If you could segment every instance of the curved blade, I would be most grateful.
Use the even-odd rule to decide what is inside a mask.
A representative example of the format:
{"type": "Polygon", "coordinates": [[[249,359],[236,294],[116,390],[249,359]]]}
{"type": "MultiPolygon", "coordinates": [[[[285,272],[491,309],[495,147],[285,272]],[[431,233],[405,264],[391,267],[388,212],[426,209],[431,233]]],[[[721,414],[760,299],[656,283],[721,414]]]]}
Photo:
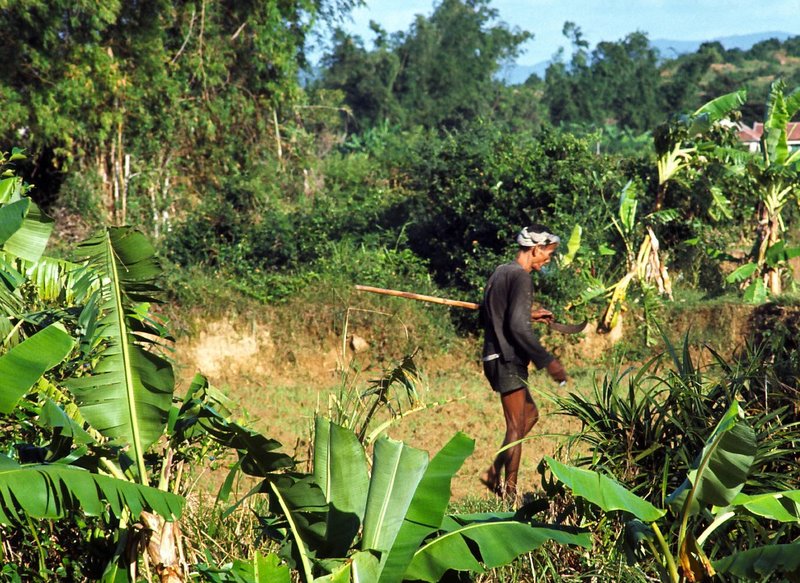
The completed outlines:
{"type": "Polygon", "coordinates": [[[560,332],[564,334],[576,334],[582,332],[587,325],[588,321],[583,322],[578,324],[565,324],[557,322],[551,322],[548,324],[551,329],[560,332]]]}

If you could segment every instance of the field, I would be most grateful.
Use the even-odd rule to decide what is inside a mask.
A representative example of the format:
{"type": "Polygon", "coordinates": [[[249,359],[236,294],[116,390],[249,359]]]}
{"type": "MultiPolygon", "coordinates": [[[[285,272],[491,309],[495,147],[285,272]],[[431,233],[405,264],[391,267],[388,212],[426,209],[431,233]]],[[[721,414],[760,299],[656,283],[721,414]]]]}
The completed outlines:
{"type": "MultiPolygon", "coordinates": [[[[230,315],[219,314],[211,320],[190,314],[176,345],[179,395],[187,388],[195,372],[201,372],[242,407],[241,413],[252,427],[284,444],[284,450],[306,460],[315,412],[329,413],[329,406],[343,388],[360,393],[398,362],[380,354],[381,346],[391,343],[400,328],[415,330],[415,325],[388,324],[392,330],[361,328],[360,333],[383,340],[357,354],[339,337],[325,332],[330,328],[318,322],[304,335],[298,331],[289,338],[279,329],[286,312],[297,314],[296,305],[269,310],[242,309],[230,315]]],[[[420,401],[413,407],[403,404],[402,412],[412,411],[392,421],[385,434],[434,455],[458,430],[476,441],[474,454],[467,460],[452,484],[453,499],[492,498],[478,480],[501,444],[505,429],[499,397],[489,389],[480,367],[480,339],[463,337],[445,352],[417,355],[420,371],[417,389],[420,401]]],[[[617,362],[636,368],[636,345],[631,340],[618,342],[589,328],[572,344],[564,335],[546,336],[544,340],[562,359],[571,377],[568,386],[558,388],[543,371],[530,373],[531,391],[540,409],[540,420],[523,448],[520,478],[523,493],[539,490],[540,478],[536,468],[544,455],[552,455],[568,436],[582,429],[574,418],[557,414],[552,398],[572,392],[590,396],[595,382],[611,372],[617,362]]],[[[707,342],[730,354],[748,332],[749,308],[735,303],[676,309],[667,323],[677,341],[687,332],[695,343],[707,342]]],[[[406,300],[388,299],[386,310],[400,310],[401,317],[411,319],[406,300]]],[[[385,417],[373,423],[374,427],[385,421],[385,417]]]]}

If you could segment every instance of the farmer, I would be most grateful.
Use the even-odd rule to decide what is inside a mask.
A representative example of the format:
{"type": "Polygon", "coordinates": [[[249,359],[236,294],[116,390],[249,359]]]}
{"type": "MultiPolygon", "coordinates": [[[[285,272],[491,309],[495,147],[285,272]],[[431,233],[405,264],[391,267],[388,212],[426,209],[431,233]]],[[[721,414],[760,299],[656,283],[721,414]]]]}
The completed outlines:
{"type": "MultiPolygon", "coordinates": [[[[486,284],[481,313],[484,330],[483,366],[485,374],[493,390],[500,394],[506,425],[506,431],[503,446],[521,440],[529,433],[538,420],[538,410],[527,386],[528,362],[533,362],[537,369],[546,368],[550,376],[558,383],[566,382],[566,370],[553,355],[543,348],[532,329],[531,322],[550,322],[554,316],[546,309],[532,309],[532,282],[530,274],[548,264],[561,239],[542,225],[536,224],[522,229],[517,238],[518,248],[515,261],[497,267],[486,284]]],[[[482,483],[497,495],[516,501],[518,471],[521,455],[521,444],[517,444],[501,452],[481,478],[482,483]],[[501,482],[501,471],[504,467],[506,480],[501,482]]]]}

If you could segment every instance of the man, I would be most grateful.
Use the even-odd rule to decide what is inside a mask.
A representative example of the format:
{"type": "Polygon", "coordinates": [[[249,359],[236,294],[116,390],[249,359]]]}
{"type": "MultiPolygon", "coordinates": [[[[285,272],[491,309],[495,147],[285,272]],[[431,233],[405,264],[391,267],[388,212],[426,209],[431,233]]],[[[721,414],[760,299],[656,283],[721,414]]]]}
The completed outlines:
{"type": "MultiPolygon", "coordinates": [[[[546,322],[552,320],[552,313],[543,309],[532,310],[532,283],[530,274],[547,265],[561,240],[542,225],[536,224],[522,229],[517,238],[518,250],[515,260],[496,269],[487,282],[481,308],[485,334],[483,354],[484,372],[493,390],[500,394],[506,425],[506,431],[503,446],[519,441],[529,433],[538,420],[538,409],[530,394],[527,384],[529,362],[533,362],[537,369],[545,368],[555,382],[566,382],[566,372],[560,362],[541,345],[531,326],[532,321],[546,322]]],[[[517,477],[522,447],[519,443],[499,453],[492,466],[483,474],[481,481],[496,494],[515,501],[517,493],[517,477]],[[505,480],[501,482],[501,472],[505,469],[505,480]]]]}

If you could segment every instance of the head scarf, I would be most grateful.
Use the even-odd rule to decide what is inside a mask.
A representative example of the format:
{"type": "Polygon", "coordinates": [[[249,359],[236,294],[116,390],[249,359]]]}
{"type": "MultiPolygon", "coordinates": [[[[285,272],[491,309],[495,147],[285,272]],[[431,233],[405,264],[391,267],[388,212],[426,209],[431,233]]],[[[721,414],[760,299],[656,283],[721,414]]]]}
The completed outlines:
{"type": "Polygon", "coordinates": [[[533,231],[529,230],[529,227],[525,227],[518,235],[516,240],[519,245],[525,247],[532,247],[538,245],[547,245],[560,243],[560,237],[545,230],[541,232],[533,231]]]}

